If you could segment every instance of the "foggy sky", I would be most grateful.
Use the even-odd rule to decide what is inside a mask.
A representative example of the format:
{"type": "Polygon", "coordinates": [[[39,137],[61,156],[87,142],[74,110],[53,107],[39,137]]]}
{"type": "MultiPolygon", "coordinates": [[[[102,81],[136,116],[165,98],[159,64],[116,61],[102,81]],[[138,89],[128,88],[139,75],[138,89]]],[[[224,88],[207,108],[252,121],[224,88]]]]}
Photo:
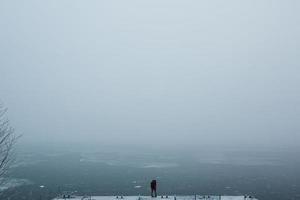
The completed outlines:
{"type": "Polygon", "coordinates": [[[8,117],[18,133],[23,135],[22,142],[32,144],[37,143],[46,145],[61,142],[105,145],[110,143],[131,145],[135,144],[161,146],[165,144],[200,145],[204,144],[223,145],[227,146],[241,144],[252,146],[293,147],[300,139],[300,5],[300,1],[264,1],[260,0],[248,1],[179,1],[175,0],[153,1],[96,1],[56,0],[42,1],[36,0],[18,1],[9,0],[0,2],[0,100],[9,110],[8,117]]]}

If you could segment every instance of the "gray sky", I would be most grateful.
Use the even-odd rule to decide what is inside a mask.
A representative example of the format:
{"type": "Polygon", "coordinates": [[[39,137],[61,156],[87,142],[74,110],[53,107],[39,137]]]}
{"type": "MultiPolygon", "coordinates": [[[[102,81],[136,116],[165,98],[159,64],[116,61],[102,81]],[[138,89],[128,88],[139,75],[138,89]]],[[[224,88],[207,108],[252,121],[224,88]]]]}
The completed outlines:
{"type": "Polygon", "coordinates": [[[147,144],[154,143],[159,146],[165,143],[190,145],[209,144],[223,145],[240,144],[264,146],[296,146],[300,138],[300,6],[300,1],[295,0],[279,1],[256,0],[242,1],[192,1],[162,0],[140,1],[78,1],[74,0],[24,1],[2,0],[0,6],[0,99],[9,109],[9,117],[16,130],[23,135],[22,142],[48,144],[59,142],[73,142],[106,144],[110,143],[131,144],[147,144]]]}

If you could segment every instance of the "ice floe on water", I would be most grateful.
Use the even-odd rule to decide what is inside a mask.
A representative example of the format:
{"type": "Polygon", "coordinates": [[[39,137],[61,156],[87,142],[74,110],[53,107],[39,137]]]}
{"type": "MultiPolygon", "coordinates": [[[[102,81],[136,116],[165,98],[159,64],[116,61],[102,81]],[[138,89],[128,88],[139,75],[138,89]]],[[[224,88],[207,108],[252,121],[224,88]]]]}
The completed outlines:
{"type": "Polygon", "coordinates": [[[151,164],[147,164],[142,167],[144,168],[171,168],[180,166],[176,163],[149,163],[151,164]]]}
{"type": "Polygon", "coordinates": [[[27,179],[22,179],[12,178],[14,179],[10,179],[2,180],[4,179],[0,180],[4,183],[0,186],[0,191],[3,191],[8,189],[13,188],[24,185],[29,185],[34,183],[27,179]]]}
{"type": "Polygon", "coordinates": [[[84,163],[96,163],[103,164],[111,166],[121,166],[137,168],[170,168],[177,167],[180,165],[179,164],[175,162],[170,160],[170,158],[165,158],[155,162],[151,162],[155,160],[154,159],[153,157],[148,158],[144,158],[144,156],[142,155],[132,158],[116,154],[110,155],[106,155],[90,154],[82,153],[80,159],[79,157],[79,162],[84,163]]]}

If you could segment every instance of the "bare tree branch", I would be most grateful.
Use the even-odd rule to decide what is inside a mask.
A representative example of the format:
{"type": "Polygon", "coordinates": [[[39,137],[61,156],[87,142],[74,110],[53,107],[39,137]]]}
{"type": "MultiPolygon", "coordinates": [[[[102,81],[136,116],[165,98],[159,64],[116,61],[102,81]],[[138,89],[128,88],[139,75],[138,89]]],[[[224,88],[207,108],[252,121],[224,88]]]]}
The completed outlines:
{"type": "Polygon", "coordinates": [[[13,159],[12,160],[13,151],[13,147],[17,139],[16,135],[14,133],[14,129],[11,127],[9,122],[6,117],[7,108],[3,107],[4,106],[0,104],[0,179],[3,179],[4,176],[7,172],[13,159]]]}

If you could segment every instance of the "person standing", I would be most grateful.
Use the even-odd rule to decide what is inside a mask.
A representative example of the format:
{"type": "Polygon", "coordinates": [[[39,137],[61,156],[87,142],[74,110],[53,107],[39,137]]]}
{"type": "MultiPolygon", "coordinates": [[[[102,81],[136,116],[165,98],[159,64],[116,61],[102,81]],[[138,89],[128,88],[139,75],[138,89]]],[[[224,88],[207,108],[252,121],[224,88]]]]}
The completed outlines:
{"type": "Polygon", "coordinates": [[[157,197],[157,193],[156,188],[157,190],[157,185],[156,180],[152,180],[150,185],[151,187],[151,197],[157,197]]]}

